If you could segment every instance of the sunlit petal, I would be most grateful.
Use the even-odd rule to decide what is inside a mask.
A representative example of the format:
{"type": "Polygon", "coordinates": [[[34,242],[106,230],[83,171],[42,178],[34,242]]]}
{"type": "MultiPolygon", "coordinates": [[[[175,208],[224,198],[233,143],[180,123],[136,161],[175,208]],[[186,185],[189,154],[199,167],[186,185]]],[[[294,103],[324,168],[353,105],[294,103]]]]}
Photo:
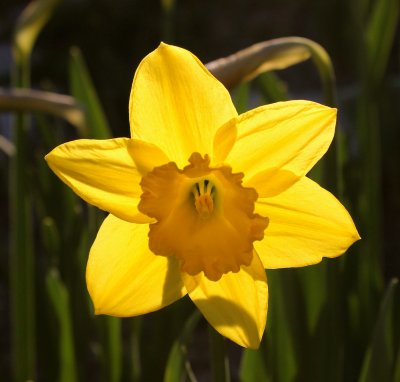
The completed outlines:
{"type": "Polygon", "coordinates": [[[130,114],[131,134],[133,138],[138,138],[157,145],[180,167],[186,165],[188,159],[193,152],[212,155],[214,135],[219,127],[238,115],[229,94],[223,85],[213,77],[200,61],[191,53],[184,49],[164,44],[161,44],[156,50],[151,53],[143,60],[138,68],[133,82],[129,106],[130,114]]]}
{"type": "MultiPolygon", "coordinates": [[[[271,168],[277,168],[287,170],[298,176],[305,175],[323,155],[327,150],[333,138],[336,118],[336,110],[310,101],[289,101],[275,103],[257,108],[239,116],[237,124],[238,136],[235,144],[226,159],[235,171],[245,172],[246,179],[251,179],[254,175],[271,168]]],[[[247,186],[253,186],[249,182],[247,186]]]]}
{"type": "Polygon", "coordinates": [[[156,167],[163,165],[169,162],[169,159],[163,151],[157,146],[147,142],[138,140],[133,138],[130,142],[129,147],[130,153],[134,160],[137,169],[143,176],[150,172],[156,167]]]}
{"type": "Polygon", "coordinates": [[[162,44],[141,62],[133,80],[129,105],[131,137],[107,140],[80,140],[63,144],[52,151],[46,158],[53,171],[84,200],[111,213],[104,221],[90,252],[86,274],[88,289],[97,313],[123,317],[139,315],[160,309],[188,293],[208,321],[219,333],[244,347],[258,348],[265,328],[268,304],[268,286],[264,268],[296,267],[318,263],[324,257],[340,256],[359,236],[351,217],[334,196],[306,177],[308,172],[327,150],[332,140],[336,122],[336,110],[310,101],[289,101],[263,106],[238,116],[227,90],[194,55],[183,48],[162,44]]]}
{"type": "Polygon", "coordinates": [[[223,162],[229,153],[233,146],[237,138],[237,122],[236,118],[230,120],[218,129],[215,135],[213,145],[213,150],[214,154],[211,159],[212,163],[218,163],[223,162]]]}
{"type": "Polygon", "coordinates": [[[280,193],[284,191],[290,187],[299,180],[302,179],[293,173],[293,172],[281,169],[274,167],[276,168],[269,168],[265,170],[258,173],[254,176],[249,179],[247,178],[244,183],[245,187],[251,187],[255,188],[259,197],[271,197],[280,193]]]}
{"type": "Polygon", "coordinates": [[[206,278],[202,272],[194,277],[182,272],[182,276],[190,297],[201,311],[210,324],[221,334],[242,346],[252,348],[258,348],[265,327],[268,301],[268,290],[265,272],[258,256],[254,253],[252,262],[249,267],[243,266],[238,273],[227,273],[218,281],[212,281],[206,278]]]}
{"type": "Polygon", "coordinates": [[[141,190],[139,185],[141,176],[129,151],[129,144],[131,140],[127,138],[118,138],[107,140],[93,140],[85,139],[69,142],[58,146],[46,156],[47,162],[56,175],[86,201],[125,220],[133,222],[147,222],[152,221],[136,209],[139,201],[141,190]]]}
{"type": "Polygon", "coordinates": [[[156,255],[173,256],[181,260],[181,270],[191,275],[195,275],[202,271],[211,280],[217,281],[224,273],[231,271],[238,272],[241,265],[249,265],[253,256],[253,241],[262,239],[269,220],[254,213],[254,203],[258,195],[253,189],[241,187],[242,174],[233,174],[228,167],[209,168],[209,157],[203,158],[195,152],[190,159],[190,164],[180,171],[174,162],[156,168],[142,179],[141,185],[143,190],[141,201],[138,207],[140,211],[158,221],[150,225],[149,240],[149,247],[156,255]]]}
{"type": "Polygon", "coordinates": [[[125,222],[110,214],[102,224],[95,241],[91,249],[88,262],[86,276],[88,289],[94,304],[96,313],[123,317],[139,315],[157,310],[172,303],[186,294],[181,278],[177,259],[154,255],[149,249],[147,237],[148,229],[147,225],[125,222]]]}
{"type": "Polygon", "coordinates": [[[269,216],[270,222],[262,241],[253,243],[265,267],[271,268],[299,267],[319,263],[323,257],[335,257],[341,255],[354,242],[360,238],[352,220],[347,211],[333,195],[305,176],[286,191],[271,198],[261,198],[256,203],[256,211],[264,216],[269,216]]]}

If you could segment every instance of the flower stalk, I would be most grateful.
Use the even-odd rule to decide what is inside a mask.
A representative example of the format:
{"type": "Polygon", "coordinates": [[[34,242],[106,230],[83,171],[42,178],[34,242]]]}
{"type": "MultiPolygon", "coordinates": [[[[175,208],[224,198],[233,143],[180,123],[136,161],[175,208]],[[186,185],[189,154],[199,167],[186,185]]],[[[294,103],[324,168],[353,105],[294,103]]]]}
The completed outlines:
{"type": "Polygon", "coordinates": [[[210,347],[211,369],[212,377],[211,381],[216,382],[230,382],[229,360],[226,354],[226,348],[225,339],[216,331],[209,325],[209,343],[210,347]]]}

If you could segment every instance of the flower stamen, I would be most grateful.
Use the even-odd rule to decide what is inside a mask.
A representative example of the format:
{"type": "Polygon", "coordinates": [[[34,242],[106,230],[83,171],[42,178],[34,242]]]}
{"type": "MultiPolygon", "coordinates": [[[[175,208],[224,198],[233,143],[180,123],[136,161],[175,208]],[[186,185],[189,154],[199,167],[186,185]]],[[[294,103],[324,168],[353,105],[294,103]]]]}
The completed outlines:
{"type": "Polygon", "coordinates": [[[150,225],[149,236],[149,248],[154,254],[164,256],[174,256],[180,260],[181,271],[191,275],[197,275],[202,271],[209,280],[216,281],[229,272],[239,272],[242,266],[249,266],[253,258],[253,241],[262,240],[269,219],[254,213],[254,204],[258,196],[254,189],[243,187],[242,183],[243,173],[232,173],[232,169],[227,166],[211,167],[208,155],[202,156],[195,151],[189,158],[189,164],[181,170],[172,162],[156,167],[142,178],[141,185],[143,191],[138,208],[142,213],[158,220],[150,225]]]}
{"type": "Polygon", "coordinates": [[[215,187],[207,178],[196,183],[195,184],[192,190],[193,195],[195,200],[195,207],[201,218],[205,218],[209,217],[212,213],[214,209],[214,193],[215,187]]]}

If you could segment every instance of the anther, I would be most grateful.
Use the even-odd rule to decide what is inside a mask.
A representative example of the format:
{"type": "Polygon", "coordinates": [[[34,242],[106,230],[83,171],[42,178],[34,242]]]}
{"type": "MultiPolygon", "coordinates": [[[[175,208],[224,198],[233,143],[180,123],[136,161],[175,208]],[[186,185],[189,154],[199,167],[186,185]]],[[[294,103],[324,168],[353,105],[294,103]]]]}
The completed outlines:
{"type": "Polygon", "coordinates": [[[212,183],[207,179],[205,179],[196,183],[193,188],[192,192],[194,196],[195,200],[195,207],[197,211],[201,217],[205,218],[211,215],[213,211],[214,207],[214,199],[213,201],[214,193],[214,187],[212,183]]]}

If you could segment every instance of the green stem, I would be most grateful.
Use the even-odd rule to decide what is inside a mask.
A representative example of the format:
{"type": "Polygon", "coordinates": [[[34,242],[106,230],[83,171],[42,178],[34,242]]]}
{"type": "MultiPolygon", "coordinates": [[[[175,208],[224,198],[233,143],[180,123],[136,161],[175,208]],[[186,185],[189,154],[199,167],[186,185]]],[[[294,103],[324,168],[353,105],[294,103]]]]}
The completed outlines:
{"type": "Polygon", "coordinates": [[[175,0],[161,0],[162,10],[163,10],[162,25],[162,40],[168,43],[173,43],[174,39],[174,27],[173,23],[174,19],[175,4],[175,0]]]}
{"type": "Polygon", "coordinates": [[[212,382],[230,382],[229,361],[225,351],[225,339],[209,325],[209,334],[210,352],[211,360],[212,382]]]}
{"type": "Polygon", "coordinates": [[[130,319],[131,330],[130,337],[130,353],[131,375],[131,382],[137,382],[141,380],[141,370],[140,347],[140,334],[141,330],[142,318],[140,317],[135,317],[130,319]]]}
{"type": "MultiPolygon", "coordinates": [[[[13,137],[15,152],[11,159],[10,168],[10,202],[11,208],[10,223],[10,282],[11,304],[11,340],[14,378],[18,381],[35,379],[35,349],[36,345],[35,330],[35,310],[34,297],[35,293],[34,272],[34,262],[31,220],[31,210],[27,188],[27,182],[26,165],[28,161],[26,157],[27,149],[26,132],[28,128],[27,114],[17,113],[15,120],[15,128],[13,132],[13,137]]],[[[29,60],[22,60],[15,63],[15,70],[12,83],[16,87],[25,88],[29,86],[29,60]]]]}
{"type": "Polygon", "coordinates": [[[105,322],[107,333],[107,346],[106,350],[107,354],[107,362],[109,370],[109,381],[113,382],[117,382],[120,380],[122,371],[122,355],[121,332],[121,320],[116,317],[107,317],[105,322]]]}

